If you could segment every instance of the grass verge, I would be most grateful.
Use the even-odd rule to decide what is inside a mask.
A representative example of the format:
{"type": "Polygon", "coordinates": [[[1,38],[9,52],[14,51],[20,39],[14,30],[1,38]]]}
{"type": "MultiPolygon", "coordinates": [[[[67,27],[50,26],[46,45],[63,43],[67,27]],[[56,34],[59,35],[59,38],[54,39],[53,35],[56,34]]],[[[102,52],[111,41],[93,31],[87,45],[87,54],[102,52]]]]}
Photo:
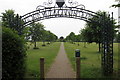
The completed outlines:
{"type": "MultiPolygon", "coordinates": [[[[75,65],[76,65],[75,62],[75,49],[80,49],[81,53],[81,78],[102,78],[100,77],[104,78],[103,77],[101,74],[101,53],[98,52],[98,45],[95,43],[85,45],[87,46],[85,49],[84,44],[85,43],[80,43],[79,47],[76,42],[76,44],[72,44],[67,42],[65,44],[64,42],[66,52],[69,59],[71,63],[73,68],[75,69],[73,70],[76,70],[75,65]]],[[[116,42],[114,45],[114,70],[117,70],[118,62],[118,53],[117,55],[118,51],[118,47],[116,42]]]]}
{"type": "Polygon", "coordinates": [[[53,62],[55,58],[57,55],[60,45],[60,43],[58,42],[50,43],[52,44],[43,47],[42,44],[42,42],[38,42],[37,45],[37,47],[40,49],[33,49],[33,44],[28,43],[29,47],[28,52],[27,50],[27,54],[26,65],[27,65],[26,78],[39,78],[40,76],[40,61],[39,61],[41,57],[44,57],[45,59],[45,71],[46,73],[53,62]]]}

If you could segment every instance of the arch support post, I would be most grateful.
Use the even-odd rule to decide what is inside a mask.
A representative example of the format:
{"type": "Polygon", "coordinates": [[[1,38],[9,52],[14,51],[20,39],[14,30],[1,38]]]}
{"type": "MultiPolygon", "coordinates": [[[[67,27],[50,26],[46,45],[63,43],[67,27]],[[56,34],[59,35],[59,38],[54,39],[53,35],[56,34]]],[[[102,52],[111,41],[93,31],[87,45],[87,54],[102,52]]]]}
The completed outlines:
{"type": "Polygon", "coordinates": [[[113,73],[113,34],[114,36],[113,32],[114,34],[113,29],[113,12],[112,14],[112,18],[110,18],[110,14],[108,17],[104,12],[103,21],[104,21],[103,24],[104,22],[103,26],[103,30],[102,37],[103,35],[102,44],[102,49],[103,47],[102,54],[102,72],[104,76],[111,76],[113,73]]]}

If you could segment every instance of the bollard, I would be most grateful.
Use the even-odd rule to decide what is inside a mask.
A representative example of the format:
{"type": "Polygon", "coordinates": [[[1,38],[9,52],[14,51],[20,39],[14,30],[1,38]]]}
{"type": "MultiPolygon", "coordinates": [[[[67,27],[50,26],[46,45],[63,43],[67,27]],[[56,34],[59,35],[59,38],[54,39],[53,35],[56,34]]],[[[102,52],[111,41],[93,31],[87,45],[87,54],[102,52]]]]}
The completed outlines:
{"type": "MultiPolygon", "coordinates": [[[[118,78],[120,78],[120,41],[119,39],[118,48],[118,78]]],[[[120,34],[120,33],[119,32],[119,34],[120,34]]]]}
{"type": "Polygon", "coordinates": [[[76,77],[77,79],[80,78],[80,50],[78,49],[75,50],[76,63],[76,77]]]}
{"type": "Polygon", "coordinates": [[[80,78],[80,57],[76,57],[76,78],[80,78]]]}
{"type": "Polygon", "coordinates": [[[40,80],[44,80],[45,76],[44,75],[44,58],[40,58],[40,80]]]}
{"type": "Polygon", "coordinates": [[[75,57],[80,57],[80,51],[81,50],[77,49],[75,51],[75,57]]]}

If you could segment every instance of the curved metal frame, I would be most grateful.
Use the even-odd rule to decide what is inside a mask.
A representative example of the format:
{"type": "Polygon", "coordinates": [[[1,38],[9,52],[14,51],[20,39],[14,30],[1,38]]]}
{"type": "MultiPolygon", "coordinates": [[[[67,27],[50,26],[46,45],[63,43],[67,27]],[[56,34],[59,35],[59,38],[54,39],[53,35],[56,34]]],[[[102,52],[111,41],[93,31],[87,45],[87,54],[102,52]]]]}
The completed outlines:
{"type": "Polygon", "coordinates": [[[40,9],[41,8],[36,8],[38,9],[34,11],[26,14],[22,16],[21,17],[21,18],[24,22],[23,26],[24,25],[25,26],[31,24],[34,20],[34,22],[46,19],[55,18],[63,17],[70,18],[78,19],[83,20],[89,22],[91,21],[89,19],[94,16],[99,17],[95,15],[97,14],[96,13],[91,11],[80,8],[74,7],[48,7],[38,6],[42,8],[40,9]]]}

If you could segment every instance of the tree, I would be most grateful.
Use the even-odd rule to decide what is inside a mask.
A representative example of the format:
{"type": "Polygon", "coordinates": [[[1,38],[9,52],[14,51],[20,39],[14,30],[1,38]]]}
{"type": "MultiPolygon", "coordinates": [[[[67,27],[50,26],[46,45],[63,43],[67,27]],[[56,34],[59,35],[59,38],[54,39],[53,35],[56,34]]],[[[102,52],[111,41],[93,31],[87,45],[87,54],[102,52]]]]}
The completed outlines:
{"type": "Polygon", "coordinates": [[[44,25],[40,23],[32,23],[31,27],[30,28],[30,35],[32,38],[33,43],[34,41],[34,49],[38,49],[37,46],[36,42],[42,40],[44,28],[44,25]]]}
{"type": "Polygon", "coordinates": [[[74,42],[76,41],[76,36],[74,32],[71,32],[66,38],[73,43],[74,42]]]}
{"type": "Polygon", "coordinates": [[[54,34],[55,41],[58,40],[58,36],[54,34]]]}
{"type": "Polygon", "coordinates": [[[23,80],[23,79],[25,75],[26,68],[25,68],[26,66],[25,64],[26,60],[25,62],[26,58],[26,48],[25,44],[24,39],[17,35],[12,29],[4,27],[2,27],[2,79],[5,80],[11,80],[9,79],[16,80],[23,80]]]}
{"type": "Polygon", "coordinates": [[[31,35],[30,26],[26,26],[23,31],[24,34],[23,35],[26,41],[29,41],[31,36],[29,35],[31,35]]]}
{"type": "Polygon", "coordinates": [[[58,39],[62,42],[64,41],[64,37],[62,36],[58,39]]]}
{"type": "Polygon", "coordinates": [[[80,40],[81,42],[81,35],[79,34],[77,35],[76,36],[76,42],[78,42],[78,47],[79,45],[80,40]]]}
{"type": "Polygon", "coordinates": [[[71,32],[69,36],[70,36],[70,39],[73,43],[75,40],[75,33],[73,32],[71,32]]]}
{"type": "Polygon", "coordinates": [[[49,31],[48,30],[49,34],[49,41],[51,42],[57,40],[58,38],[56,35],[49,31]]]}
{"type": "MultiPolygon", "coordinates": [[[[84,46],[86,49],[86,43],[89,39],[87,39],[91,37],[87,37],[91,34],[89,34],[87,28],[84,29],[82,29],[81,32],[81,39],[83,43],[84,41],[84,46]]],[[[90,41],[91,41],[92,40],[90,40],[90,41]]]]}
{"type": "MultiPolygon", "coordinates": [[[[82,31],[85,33],[83,33],[86,40],[86,41],[90,43],[95,42],[99,44],[99,53],[101,49],[100,50],[100,45],[102,41],[102,30],[103,26],[99,25],[96,24],[98,23],[92,22],[90,23],[88,22],[87,21],[85,31],[82,31]]],[[[115,24],[116,24],[115,20],[113,20],[109,17],[109,13],[108,15],[107,12],[98,11],[96,16],[99,15],[104,16],[104,22],[103,21],[103,19],[95,17],[90,18],[91,20],[96,21],[100,21],[101,24],[105,24],[104,23],[106,24],[105,26],[109,26],[108,25],[110,26],[113,26],[113,32],[111,34],[115,35],[115,31],[116,33],[115,28],[116,28],[115,24]]]]}
{"type": "Polygon", "coordinates": [[[47,39],[49,35],[48,31],[44,30],[42,32],[41,40],[43,43],[42,47],[43,46],[45,46],[45,42],[47,39]]]}
{"type": "Polygon", "coordinates": [[[51,31],[44,30],[42,34],[43,34],[42,38],[43,44],[44,47],[45,45],[46,40],[48,42],[56,41],[58,38],[54,33],[50,32],[51,31]]]}
{"type": "Polygon", "coordinates": [[[15,14],[14,10],[6,10],[5,13],[2,13],[3,17],[2,15],[2,26],[4,26],[12,29],[13,30],[17,31],[19,35],[22,35],[23,34],[22,30],[23,32],[24,27],[20,25],[24,22],[19,18],[21,17],[17,14],[15,14]]]}
{"type": "Polygon", "coordinates": [[[90,27],[86,26],[84,30],[83,28],[81,31],[82,39],[84,42],[89,42],[90,44],[93,40],[92,39],[93,35],[93,31],[90,27]]]}
{"type": "Polygon", "coordinates": [[[38,41],[42,41],[43,42],[42,46],[45,46],[45,42],[48,42],[46,41],[51,42],[57,40],[57,36],[51,32],[44,29],[44,25],[41,23],[34,23],[30,25],[31,26],[26,27],[25,32],[26,32],[25,36],[26,34],[26,39],[29,39],[31,36],[31,38],[34,43],[34,48],[36,49],[37,48],[36,45],[37,45],[36,42],[38,41]]]}

